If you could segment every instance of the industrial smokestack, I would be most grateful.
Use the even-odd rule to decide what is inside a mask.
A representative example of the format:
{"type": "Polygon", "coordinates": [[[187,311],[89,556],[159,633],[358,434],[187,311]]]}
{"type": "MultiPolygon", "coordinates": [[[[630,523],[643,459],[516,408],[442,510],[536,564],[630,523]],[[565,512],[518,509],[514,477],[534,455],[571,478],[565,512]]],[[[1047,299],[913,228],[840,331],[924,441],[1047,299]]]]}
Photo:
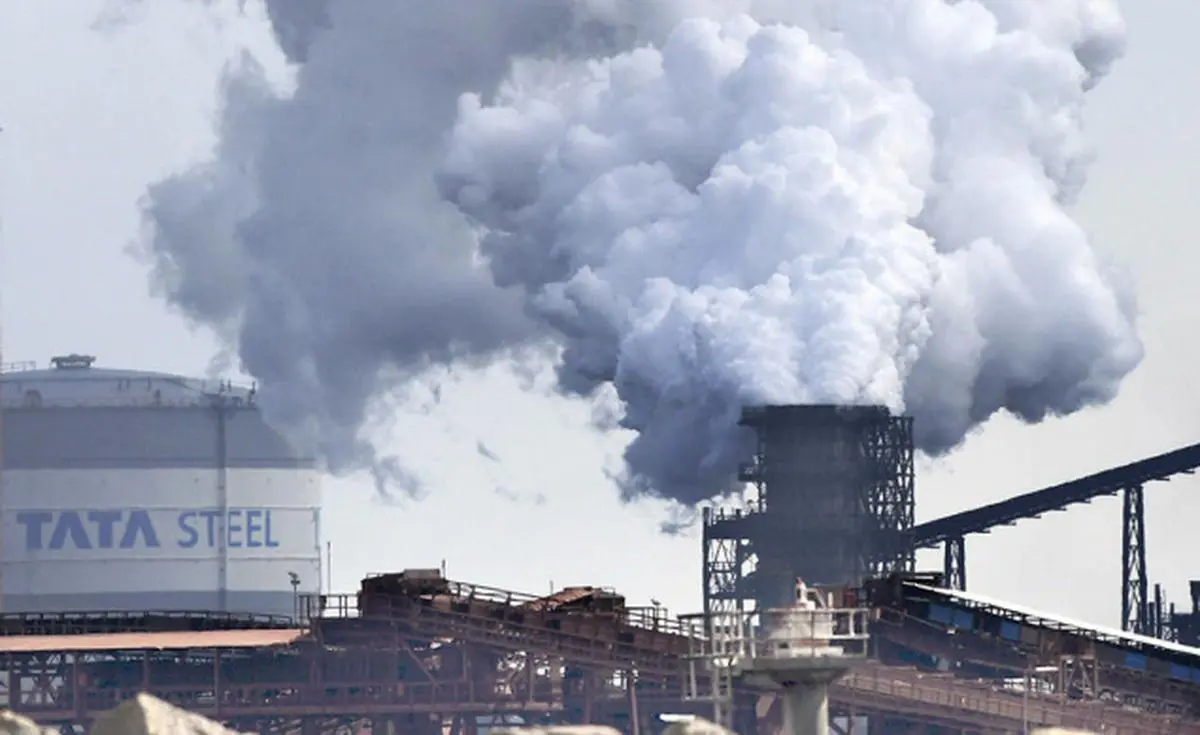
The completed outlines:
{"type": "Polygon", "coordinates": [[[893,416],[883,407],[863,406],[806,405],[747,407],[740,422],[755,431],[757,448],[753,461],[743,468],[739,478],[757,486],[757,519],[741,526],[747,551],[756,557],[752,583],[759,609],[790,605],[797,577],[813,585],[857,585],[867,578],[911,570],[914,509],[912,420],[893,416]]]}
{"type": "Polygon", "coordinates": [[[334,467],[386,467],[358,432],[383,368],[400,380],[432,361],[496,359],[516,346],[552,342],[562,347],[562,390],[586,394],[609,382],[623,401],[623,423],[638,433],[627,452],[626,493],[653,493],[688,505],[728,490],[745,446],[736,426],[742,406],[771,403],[877,404],[914,416],[918,446],[935,454],[955,447],[970,429],[1002,410],[1032,422],[1106,402],[1141,358],[1132,298],[1110,274],[1064,208],[1078,194],[1088,156],[1079,121],[1083,98],[1122,51],[1124,26],[1109,0],[881,0],[869,3],[662,0],[556,2],[443,0],[400,9],[387,3],[328,2],[290,19],[295,3],[271,3],[272,19],[299,67],[294,94],[268,94],[244,74],[230,85],[216,161],[156,185],[147,197],[156,285],[190,316],[230,336],[278,421],[308,428],[334,467]]]}

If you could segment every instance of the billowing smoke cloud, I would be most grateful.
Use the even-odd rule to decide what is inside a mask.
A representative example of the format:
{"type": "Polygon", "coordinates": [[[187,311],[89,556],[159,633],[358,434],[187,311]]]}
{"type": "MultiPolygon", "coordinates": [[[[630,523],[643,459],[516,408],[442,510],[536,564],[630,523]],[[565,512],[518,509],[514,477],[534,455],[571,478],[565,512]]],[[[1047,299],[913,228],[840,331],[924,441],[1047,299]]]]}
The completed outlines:
{"type": "Polygon", "coordinates": [[[936,453],[958,444],[968,430],[1001,409],[1033,421],[1108,400],[1141,357],[1130,300],[1114,289],[1080,229],[1062,208],[1079,190],[1085,154],[1078,122],[1082,93],[1108,67],[1120,48],[1120,21],[1107,3],[890,1],[840,4],[835,29],[759,23],[751,16],[685,19],[662,44],[585,62],[521,58],[494,99],[464,95],[443,175],[443,192],[488,231],[482,245],[501,286],[521,285],[533,312],[565,339],[562,385],[582,393],[611,380],[626,405],[625,424],[639,433],[625,455],[634,487],[692,503],[724,489],[740,451],[733,429],[742,405],[759,403],[879,403],[914,414],[921,448],[936,453]]]}
{"type": "Polygon", "coordinates": [[[212,326],[235,347],[244,369],[257,379],[268,415],[305,442],[316,444],[334,470],[370,467],[383,485],[390,479],[409,490],[415,481],[394,458],[381,459],[359,431],[385,372],[400,379],[433,362],[487,356],[526,341],[534,332],[517,295],[495,288],[477,256],[476,239],[462,217],[439,198],[433,180],[443,134],[453,125],[457,97],[463,90],[495,87],[513,53],[560,47],[576,20],[571,12],[555,0],[521,0],[499,3],[447,0],[431,3],[370,3],[288,0],[267,3],[274,32],[288,58],[298,65],[294,93],[281,96],[268,87],[252,63],[233,71],[228,81],[215,161],[152,186],[144,204],[150,232],[144,245],[155,287],[194,321],[212,326]]]}
{"type": "Polygon", "coordinates": [[[1141,356],[1131,296],[1118,288],[1064,209],[1079,192],[1088,155],[1079,125],[1083,93],[1101,78],[1121,52],[1124,27],[1110,0],[883,0],[868,3],[729,0],[452,0],[412,4],[307,1],[267,3],[280,45],[299,67],[295,94],[278,98],[246,71],[230,81],[218,155],[209,166],[158,184],[147,199],[156,285],[183,311],[229,336],[281,422],[307,428],[335,467],[383,466],[358,431],[383,374],[402,377],[434,361],[494,359],[514,347],[553,340],[562,345],[561,388],[582,395],[610,382],[624,403],[624,424],[638,432],[627,454],[626,492],[652,492],[689,504],[726,490],[739,452],[734,425],[741,405],[762,402],[879,402],[915,415],[922,448],[943,452],[998,410],[1033,421],[1109,400],[1141,356]]]}

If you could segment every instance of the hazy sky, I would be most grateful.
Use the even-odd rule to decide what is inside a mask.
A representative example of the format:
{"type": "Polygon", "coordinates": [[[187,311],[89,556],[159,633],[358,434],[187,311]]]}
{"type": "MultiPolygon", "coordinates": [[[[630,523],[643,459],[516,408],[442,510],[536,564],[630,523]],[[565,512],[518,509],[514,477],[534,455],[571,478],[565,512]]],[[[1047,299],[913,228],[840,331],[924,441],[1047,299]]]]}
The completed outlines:
{"type": "MultiPolygon", "coordinates": [[[[215,342],[167,310],[148,290],[145,267],[126,252],[139,230],[138,201],[147,184],[206,156],[214,142],[212,126],[221,66],[246,46],[280,69],[261,13],[216,15],[199,3],[159,0],[136,7],[125,24],[107,13],[103,0],[4,0],[0,5],[0,291],[3,301],[3,360],[38,360],[69,352],[94,353],[103,365],[202,373],[215,353],[215,342]]],[[[323,527],[332,544],[334,588],[351,591],[364,573],[447,563],[451,577],[537,593],[552,583],[612,585],[641,603],[653,596],[677,610],[698,609],[700,599],[699,536],[665,537],[656,530],[664,510],[651,504],[621,505],[603,470],[620,454],[617,440],[599,438],[587,428],[588,406],[520,389],[513,378],[496,369],[484,375],[465,375],[432,410],[419,394],[397,399],[390,435],[395,449],[425,478],[431,494],[423,500],[385,506],[364,477],[328,482],[323,527]],[[497,462],[476,451],[481,441],[497,456],[497,462]]],[[[1197,322],[1186,300],[1200,270],[1191,239],[1200,167],[1200,49],[1190,36],[1200,24],[1200,5],[1192,0],[1139,0],[1122,4],[1130,29],[1128,54],[1092,96],[1087,116],[1098,157],[1077,213],[1098,247],[1126,266],[1138,285],[1147,358],[1112,405],[1032,428],[996,419],[952,457],[918,468],[918,519],[924,520],[1198,441],[1200,425],[1192,376],[1198,351],[1192,344],[1197,322]]],[[[1120,610],[1120,501],[1108,499],[968,541],[970,587],[979,592],[1101,623],[1117,624],[1120,610]]],[[[1193,518],[1200,517],[1200,482],[1186,478],[1147,490],[1150,578],[1165,583],[1177,603],[1186,599],[1193,518]]],[[[941,565],[940,551],[921,558],[929,566],[941,565]]]]}

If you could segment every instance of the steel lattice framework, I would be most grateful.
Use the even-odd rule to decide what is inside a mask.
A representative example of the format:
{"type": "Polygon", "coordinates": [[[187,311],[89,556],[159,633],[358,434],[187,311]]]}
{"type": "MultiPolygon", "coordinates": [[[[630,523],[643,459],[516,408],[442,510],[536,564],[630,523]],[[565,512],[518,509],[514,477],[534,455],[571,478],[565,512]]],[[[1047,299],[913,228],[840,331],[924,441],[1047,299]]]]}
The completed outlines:
{"type": "MultiPolygon", "coordinates": [[[[155,629],[138,633],[76,633],[69,635],[0,635],[0,704],[70,731],[81,731],[101,712],[143,691],[245,731],[301,733],[363,732],[470,735],[487,723],[604,723],[634,734],[652,732],[652,720],[663,712],[709,714],[683,699],[684,652],[696,643],[689,630],[652,609],[626,608],[620,596],[597,588],[571,588],[544,598],[474,585],[398,574],[367,579],[359,595],[303,600],[307,625],[297,629],[196,630],[149,619],[124,623],[155,629]]],[[[1018,731],[1022,724],[1097,727],[1115,735],[1148,735],[1165,732],[1200,735],[1196,721],[1136,712],[1064,689],[1023,697],[998,688],[995,683],[875,663],[841,680],[832,691],[832,713],[843,718],[861,715],[905,733],[933,723],[946,732],[1018,731]]],[[[920,624],[894,611],[879,639],[946,656],[946,634],[929,636],[920,624]]],[[[755,704],[770,720],[771,703],[746,701],[739,732],[753,734],[755,704]]],[[[94,630],[112,631],[114,627],[96,620],[94,630]]]]}
{"type": "MultiPolygon", "coordinates": [[[[914,547],[923,548],[944,544],[945,576],[948,584],[954,589],[966,589],[966,536],[986,533],[995,528],[1034,518],[1100,497],[1122,494],[1123,498],[1122,527],[1122,575],[1121,586],[1122,628],[1129,631],[1169,637],[1176,635],[1173,615],[1163,608],[1163,602],[1149,599],[1149,585],[1146,573],[1146,536],[1144,510],[1144,492],[1146,483],[1168,480],[1179,474],[1190,474],[1200,467],[1200,443],[1185,447],[1042,489],[919,524],[911,531],[914,547]]],[[[1179,624],[1190,625],[1181,619],[1179,624]]]]}
{"type": "Polygon", "coordinates": [[[776,588],[786,588],[797,575],[824,584],[854,584],[871,577],[912,569],[914,561],[914,454],[911,418],[892,416],[885,408],[816,405],[748,407],[740,422],[754,431],[756,449],[752,461],[743,468],[739,479],[755,486],[755,496],[744,509],[705,509],[703,516],[703,585],[706,614],[743,612],[770,601],[776,588]]]}

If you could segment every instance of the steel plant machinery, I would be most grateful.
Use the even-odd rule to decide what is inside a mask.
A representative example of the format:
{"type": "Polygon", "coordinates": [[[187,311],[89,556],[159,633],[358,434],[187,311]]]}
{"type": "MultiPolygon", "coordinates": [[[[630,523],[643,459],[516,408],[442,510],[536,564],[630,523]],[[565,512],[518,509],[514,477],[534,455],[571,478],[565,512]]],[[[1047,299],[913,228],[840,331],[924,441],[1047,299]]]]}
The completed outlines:
{"type": "Polygon", "coordinates": [[[702,635],[691,637],[699,652],[689,655],[688,698],[713,703],[716,720],[730,730],[734,725],[734,692],[736,688],[773,693],[779,699],[782,723],[781,732],[787,735],[828,735],[830,722],[830,686],[854,668],[867,663],[870,611],[865,608],[835,608],[833,593],[808,588],[802,580],[796,580],[793,604],[758,612],[720,613],[701,622],[702,635]],[[709,691],[699,686],[701,681],[709,682],[709,691]]]}
{"type": "Polygon", "coordinates": [[[911,418],[892,416],[886,408],[874,406],[791,405],[750,407],[743,412],[741,424],[755,432],[757,450],[752,461],[742,468],[740,479],[755,486],[757,492],[746,508],[705,510],[703,518],[704,576],[704,610],[707,615],[779,606],[789,600],[796,577],[814,585],[852,585],[886,573],[911,570],[914,559],[912,533],[914,514],[914,455],[911,418]]]}
{"type": "MultiPolygon", "coordinates": [[[[712,715],[710,703],[684,699],[686,693],[717,691],[740,712],[737,733],[768,733],[784,708],[778,691],[737,702],[747,692],[712,686],[703,667],[687,666],[707,643],[653,609],[629,607],[620,595],[600,587],[572,587],[541,597],[448,580],[434,568],[368,577],[357,595],[303,597],[303,625],[284,628],[269,619],[231,616],[0,616],[0,663],[11,684],[0,689],[0,707],[9,706],[40,721],[82,731],[93,717],[141,690],[248,732],[471,735],[498,724],[604,723],[634,735],[652,735],[662,729],[662,713],[712,715]]],[[[761,631],[774,637],[755,641],[738,626],[717,626],[719,651],[741,651],[741,671],[751,673],[810,648],[819,655],[800,669],[853,667],[829,687],[830,712],[838,723],[869,721],[870,733],[1002,733],[1044,726],[1080,728],[1112,735],[1200,735],[1200,684],[1183,680],[1200,664],[1200,651],[1070,626],[929,585],[919,577],[898,576],[871,586],[869,599],[833,591],[832,611],[872,607],[871,660],[862,661],[856,624],[812,610],[812,627],[802,618],[761,631]]]]}
{"type": "MultiPolygon", "coordinates": [[[[945,581],[952,589],[967,589],[966,536],[979,534],[1026,519],[1032,519],[1104,496],[1122,495],[1121,538],[1122,576],[1120,580],[1121,620],[1124,631],[1196,643],[1200,638],[1189,632],[1194,624],[1186,613],[1178,613],[1165,601],[1162,589],[1156,585],[1152,599],[1147,571],[1147,533],[1145,521],[1145,491],[1151,484],[1168,480],[1175,476],[1193,473],[1200,465],[1200,443],[1177,449],[1044,488],[919,524],[912,529],[913,544],[918,548],[943,547],[945,581]]],[[[1192,590],[1193,611],[1200,610],[1200,592],[1192,590]]]]}
{"type": "Polygon", "coordinates": [[[184,610],[292,615],[299,594],[320,591],[320,474],[313,458],[299,453],[265,423],[255,402],[255,390],[160,373],[96,368],[92,356],[70,355],[51,359],[51,367],[15,366],[0,376],[0,405],[3,411],[3,490],[0,496],[0,526],[3,536],[0,563],[0,610],[6,613],[27,612],[184,610]]]}

